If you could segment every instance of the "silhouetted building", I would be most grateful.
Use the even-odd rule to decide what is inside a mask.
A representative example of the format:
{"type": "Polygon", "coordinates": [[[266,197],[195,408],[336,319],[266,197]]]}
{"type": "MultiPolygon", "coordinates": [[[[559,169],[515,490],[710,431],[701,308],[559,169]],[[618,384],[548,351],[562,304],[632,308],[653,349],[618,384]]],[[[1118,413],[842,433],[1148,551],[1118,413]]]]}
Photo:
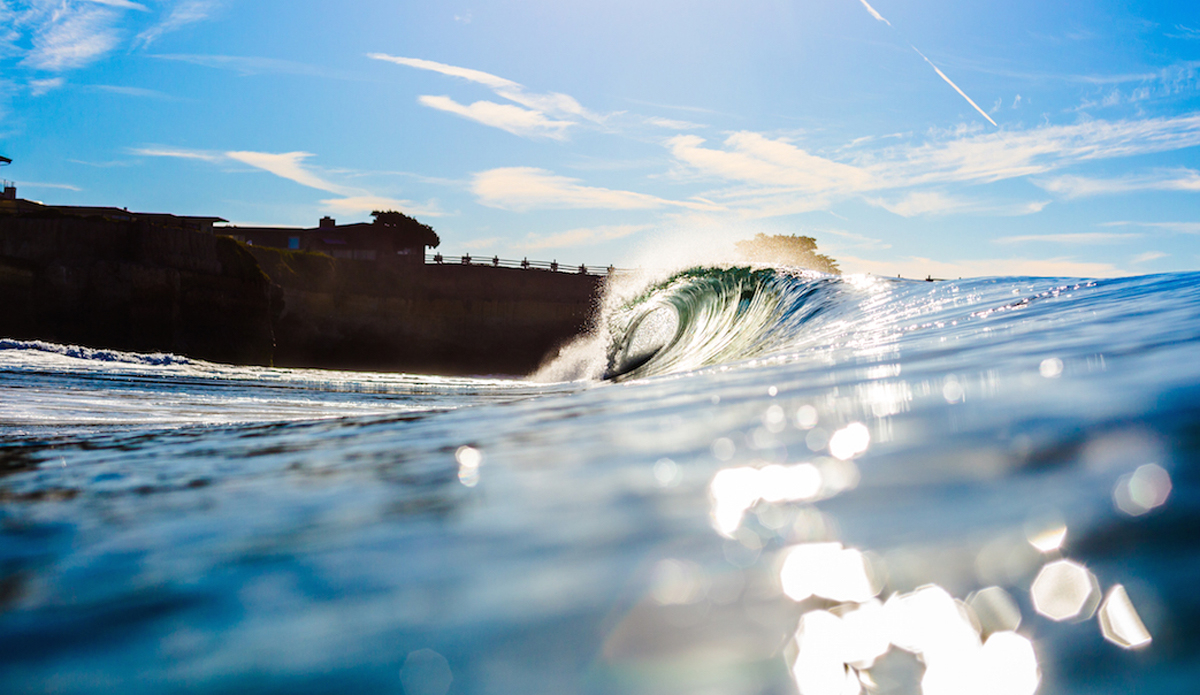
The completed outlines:
{"type": "Polygon", "coordinates": [[[87,218],[97,218],[120,222],[132,222],[145,221],[159,226],[179,228],[204,233],[213,234],[213,224],[228,221],[222,218],[213,216],[181,216],[163,213],[132,212],[126,209],[113,207],[55,205],[47,205],[34,201],[18,198],[15,186],[6,183],[3,194],[0,198],[0,214],[19,214],[43,216],[63,216],[87,218]]]}
{"type": "Polygon", "coordinates": [[[263,246],[283,249],[325,253],[333,258],[403,265],[420,265],[424,263],[425,246],[430,245],[428,235],[417,227],[397,227],[374,223],[358,223],[338,225],[333,218],[325,216],[315,228],[255,227],[231,226],[217,229],[218,233],[224,233],[253,246],[263,246]]]}

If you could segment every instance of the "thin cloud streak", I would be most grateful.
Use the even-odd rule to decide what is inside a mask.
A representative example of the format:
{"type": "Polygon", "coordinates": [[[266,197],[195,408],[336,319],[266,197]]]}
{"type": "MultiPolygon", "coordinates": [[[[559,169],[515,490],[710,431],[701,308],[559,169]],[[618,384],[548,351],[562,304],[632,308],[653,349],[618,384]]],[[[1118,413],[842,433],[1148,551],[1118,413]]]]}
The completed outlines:
{"type": "Polygon", "coordinates": [[[514,245],[514,248],[526,250],[536,250],[584,246],[592,245],[622,238],[650,229],[654,226],[647,224],[635,225],[608,225],[596,227],[571,229],[560,233],[544,236],[530,234],[525,241],[514,245]]]}
{"type": "Polygon", "coordinates": [[[565,139],[568,128],[585,122],[602,123],[605,118],[588,110],[572,97],[561,93],[533,93],[517,82],[482,71],[423,59],[394,56],[382,53],[371,53],[366,56],[373,59],[459,78],[486,87],[498,96],[517,105],[499,104],[488,101],[478,101],[468,105],[459,104],[447,96],[420,96],[417,102],[425,106],[449,112],[492,127],[496,127],[521,137],[549,137],[555,139],[565,139]]]}
{"type": "Polygon", "coordinates": [[[1047,243],[1088,245],[1118,243],[1141,238],[1145,235],[1138,233],[1114,233],[1092,232],[1089,233],[1079,233],[1011,236],[994,239],[993,243],[1004,244],[1047,243]]]}
{"type": "Polygon", "coordinates": [[[417,102],[425,106],[457,115],[482,124],[498,128],[522,137],[544,137],[560,140],[565,139],[566,129],[575,123],[571,121],[549,119],[543,113],[508,104],[500,104],[488,101],[478,101],[468,105],[459,104],[447,96],[420,96],[417,102]]]}
{"type": "Polygon", "coordinates": [[[1098,195],[1117,194],[1148,190],[1167,191],[1200,192],[1200,172],[1190,169],[1180,169],[1160,172],[1153,175],[1115,179],[1102,179],[1072,176],[1064,176],[1035,183],[1044,189],[1071,199],[1098,195]]]}
{"type": "Polygon", "coordinates": [[[641,210],[674,207],[702,210],[719,210],[723,208],[710,203],[668,200],[647,194],[582,185],[575,179],[555,175],[546,170],[529,167],[511,167],[488,170],[474,174],[471,189],[481,205],[518,212],[552,209],[584,209],[641,210]]]}
{"type": "Polygon", "coordinates": [[[269,74],[281,74],[329,78],[347,80],[362,80],[361,76],[290,60],[253,56],[213,55],[199,54],[147,54],[150,58],[188,63],[209,68],[231,70],[245,76],[269,74]]]}
{"type": "Polygon", "coordinates": [[[219,0],[182,0],[173,7],[169,15],[159,23],[138,35],[134,45],[145,48],[156,41],[164,35],[178,30],[188,25],[206,20],[220,5],[219,0]]]}
{"type": "Polygon", "coordinates": [[[1128,221],[1115,221],[1102,224],[1106,227],[1123,226],[1132,226],[1156,229],[1161,229],[1177,233],[1190,234],[1200,234],[1200,222],[1150,222],[1128,221]]]}
{"type": "Polygon", "coordinates": [[[354,195],[360,191],[335,184],[327,181],[303,166],[304,160],[314,155],[306,152],[270,153],[247,151],[231,151],[224,154],[229,158],[260,169],[305,186],[347,196],[354,195]]]}
{"type": "Polygon", "coordinates": [[[224,161],[225,157],[221,154],[207,151],[165,147],[145,147],[141,148],[130,148],[129,153],[139,156],[174,158],[206,161],[215,163],[224,161]]]}
{"type": "Polygon", "coordinates": [[[315,155],[305,152],[272,153],[249,151],[230,151],[221,153],[209,151],[162,147],[144,147],[129,150],[134,155],[174,158],[220,163],[238,162],[269,173],[307,187],[336,194],[343,197],[320,200],[321,205],[328,211],[339,214],[353,214],[382,209],[397,209],[409,214],[431,217],[444,215],[433,202],[423,205],[411,201],[376,195],[363,189],[345,186],[330,181],[305,165],[305,160],[315,155]]]}
{"type": "Polygon", "coordinates": [[[1005,216],[1019,216],[1039,213],[1050,201],[1036,201],[1025,203],[999,205],[947,195],[939,191],[914,191],[898,200],[889,201],[881,198],[865,198],[866,202],[876,207],[880,207],[900,216],[908,218],[920,216],[943,215],[966,213],[987,213],[1005,216]]]}

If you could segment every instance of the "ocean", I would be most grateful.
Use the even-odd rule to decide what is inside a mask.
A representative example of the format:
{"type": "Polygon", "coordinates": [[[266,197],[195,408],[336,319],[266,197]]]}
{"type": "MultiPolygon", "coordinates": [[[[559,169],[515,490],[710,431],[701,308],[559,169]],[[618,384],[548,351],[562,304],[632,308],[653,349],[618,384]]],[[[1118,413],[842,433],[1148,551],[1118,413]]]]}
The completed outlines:
{"type": "Polygon", "coordinates": [[[0,692],[7,693],[739,694],[966,693],[1192,693],[1200,670],[1200,273],[1105,279],[1004,277],[930,282],[863,276],[830,277],[786,269],[699,267],[654,280],[629,278],[606,299],[599,334],[570,346],[530,379],[466,378],[217,365],[174,355],[125,353],[30,341],[0,340],[0,692]]]}

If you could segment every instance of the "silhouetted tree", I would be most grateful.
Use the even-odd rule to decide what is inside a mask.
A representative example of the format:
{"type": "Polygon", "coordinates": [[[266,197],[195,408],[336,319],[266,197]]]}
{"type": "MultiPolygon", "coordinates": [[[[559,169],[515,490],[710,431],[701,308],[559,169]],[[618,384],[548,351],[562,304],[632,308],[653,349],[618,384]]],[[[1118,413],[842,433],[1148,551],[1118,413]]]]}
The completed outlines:
{"type": "Polygon", "coordinates": [[[440,239],[436,232],[430,226],[420,222],[414,218],[397,211],[374,211],[370,214],[374,219],[373,224],[395,229],[399,232],[416,235],[418,240],[425,246],[435,248],[440,245],[440,239]]]}
{"type": "Polygon", "coordinates": [[[737,242],[736,247],[738,254],[743,261],[808,268],[831,274],[841,274],[836,261],[830,257],[816,252],[817,245],[815,239],[807,236],[767,235],[759,233],[753,239],[737,242]]]}

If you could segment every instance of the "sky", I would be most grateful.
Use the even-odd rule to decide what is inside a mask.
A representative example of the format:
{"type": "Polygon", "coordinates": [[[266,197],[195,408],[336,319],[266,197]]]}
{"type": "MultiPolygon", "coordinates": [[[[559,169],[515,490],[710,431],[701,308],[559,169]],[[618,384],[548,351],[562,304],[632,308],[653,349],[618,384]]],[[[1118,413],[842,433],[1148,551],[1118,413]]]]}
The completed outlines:
{"type": "Polygon", "coordinates": [[[443,253],[632,267],[665,258],[723,257],[736,241],[758,234],[807,234],[847,272],[944,278],[1002,275],[1107,277],[1200,269],[1200,8],[1193,2],[1118,2],[826,0],[452,0],[286,0],[0,0],[0,154],[14,159],[0,176],[16,183],[19,196],[52,204],[117,206],[139,211],[221,216],[236,225],[314,226],[326,214],[343,223],[367,221],[373,209],[399,209],[436,228],[443,253]]]}

